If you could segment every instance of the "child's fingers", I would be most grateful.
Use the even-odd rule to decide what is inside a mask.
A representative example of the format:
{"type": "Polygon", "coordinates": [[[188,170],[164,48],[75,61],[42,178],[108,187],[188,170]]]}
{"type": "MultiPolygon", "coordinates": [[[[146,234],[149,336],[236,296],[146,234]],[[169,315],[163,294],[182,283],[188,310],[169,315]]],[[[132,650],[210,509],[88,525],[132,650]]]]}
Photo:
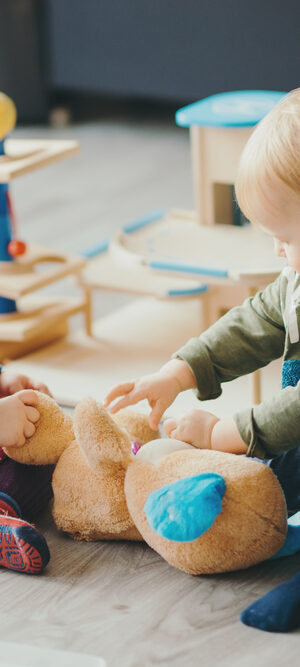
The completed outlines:
{"type": "Polygon", "coordinates": [[[31,384],[32,388],[51,397],[53,396],[47,386],[43,383],[32,381],[31,380],[31,384]]]}
{"type": "Polygon", "coordinates": [[[149,417],[149,423],[150,427],[154,430],[158,429],[161,418],[166,407],[162,402],[158,400],[152,410],[149,417]]]}
{"type": "Polygon", "coordinates": [[[33,423],[27,420],[25,422],[23,431],[25,438],[29,438],[35,433],[36,429],[33,423]]]}
{"type": "Polygon", "coordinates": [[[172,439],[183,441],[183,442],[187,442],[191,444],[190,442],[185,436],[182,430],[179,425],[178,427],[173,429],[170,434],[169,437],[172,439]]]}
{"type": "Polygon", "coordinates": [[[38,402],[38,398],[36,393],[34,390],[28,389],[17,392],[16,396],[26,405],[36,406],[38,402]]]}
{"type": "Polygon", "coordinates": [[[39,411],[35,408],[31,406],[26,406],[25,408],[26,416],[27,420],[33,423],[35,423],[39,420],[40,416],[40,415],[39,411]]]}
{"type": "Polygon", "coordinates": [[[166,434],[169,438],[171,434],[174,429],[176,428],[177,424],[177,420],[174,418],[169,418],[164,421],[164,429],[166,433],[166,434]]]}
{"type": "Polygon", "coordinates": [[[130,395],[128,395],[123,398],[111,407],[109,410],[110,413],[113,414],[126,407],[130,405],[131,405],[135,404],[138,400],[135,396],[130,397],[130,395]]]}
{"type": "Polygon", "coordinates": [[[122,383],[111,389],[106,396],[104,400],[104,407],[108,407],[112,401],[119,397],[124,395],[127,394],[133,390],[135,384],[132,380],[131,382],[122,383]]]}

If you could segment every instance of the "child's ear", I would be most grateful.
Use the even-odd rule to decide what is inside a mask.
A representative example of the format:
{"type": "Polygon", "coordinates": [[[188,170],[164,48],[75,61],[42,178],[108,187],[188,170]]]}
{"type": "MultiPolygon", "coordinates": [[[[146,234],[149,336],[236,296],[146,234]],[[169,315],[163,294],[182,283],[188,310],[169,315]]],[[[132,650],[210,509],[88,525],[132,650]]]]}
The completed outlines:
{"type": "Polygon", "coordinates": [[[36,430],[32,437],[26,440],[26,444],[22,447],[11,447],[4,451],[9,457],[20,463],[35,465],[40,465],[54,463],[57,461],[64,450],[71,442],[74,438],[72,419],[69,415],[65,414],[55,401],[47,395],[37,392],[38,400],[37,408],[40,414],[39,420],[36,424],[36,430]]]}
{"type": "Polygon", "coordinates": [[[106,410],[92,398],[87,398],[76,406],[74,418],[74,430],[77,441],[88,462],[89,465],[94,471],[99,463],[117,463],[126,468],[132,459],[131,448],[131,441],[126,431],[118,426],[106,410]]]}

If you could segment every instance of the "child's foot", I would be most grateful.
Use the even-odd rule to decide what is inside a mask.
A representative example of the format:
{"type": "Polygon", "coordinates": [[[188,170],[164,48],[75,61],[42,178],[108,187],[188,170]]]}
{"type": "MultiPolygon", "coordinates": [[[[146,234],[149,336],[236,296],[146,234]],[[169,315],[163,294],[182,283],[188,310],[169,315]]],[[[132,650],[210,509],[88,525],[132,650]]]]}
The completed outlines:
{"type": "Polygon", "coordinates": [[[46,541],[42,534],[37,531],[33,526],[17,517],[6,515],[0,516],[0,566],[17,571],[30,574],[37,574],[42,571],[49,561],[50,555],[46,541]]]}
{"type": "Polygon", "coordinates": [[[13,498],[6,494],[2,492],[0,492],[0,515],[6,515],[14,517],[17,517],[21,518],[21,512],[20,508],[18,504],[13,498]]]}
{"type": "Polygon", "coordinates": [[[295,576],[278,586],[250,605],[241,613],[240,617],[243,623],[261,630],[272,632],[286,632],[296,629],[300,627],[300,573],[298,572],[295,576]]]}

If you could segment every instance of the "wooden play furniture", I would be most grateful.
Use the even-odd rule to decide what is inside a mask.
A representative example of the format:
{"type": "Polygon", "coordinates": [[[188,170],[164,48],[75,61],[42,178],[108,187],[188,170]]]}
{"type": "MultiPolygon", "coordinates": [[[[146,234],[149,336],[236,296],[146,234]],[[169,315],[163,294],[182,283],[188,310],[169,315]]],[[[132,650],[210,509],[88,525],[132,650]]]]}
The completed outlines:
{"type": "Polygon", "coordinates": [[[0,92],[0,317],[0,361],[18,356],[49,342],[67,333],[68,329],[67,322],[70,316],[81,311],[86,315],[86,330],[90,331],[89,297],[85,293],[75,298],[39,296],[34,298],[31,295],[42,288],[68,276],[77,276],[85,264],[84,258],[34,245],[29,245],[15,238],[14,222],[9,190],[9,183],[15,178],[75,153],[78,149],[77,141],[37,140],[4,140],[6,134],[15,125],[16,111],[12,100],[0,92]]]}
{"type": "MultiPolygon", "coordinates": [[[[180,280],[181,295],[192,296],[198,288],[202,307],[202,325],[204,330],[229,309],[263,288],[277,276],[282,268],[282,261],[274,256],[270,240],[259,234],[244,220],[234,200],[234,184],[241,152],[255,125],[282,97],[284,93],[265,91],[240,91],[215,95],[178,110],[176,114],[177,125],[190,128],[195,211],[172,211],[166,214],[159,212],[124,227],[101,250],[83,274],[83,280],[86,287],[92,289],[99,287],[137,293],[168,296],[171,285],[163,281],[180,280]],[[199,281],[204,281],[209,291],[199,290],[199,281]]],[[[260,376],[258,371],[252,375],[252,395],[254,404],[260,402],[260,376]]]]}
{"type": "MultiPolygon", "coordinates": [[[[109,240],[95,248],[95,258],[91,259],[80,277],[81,283],[87,290],[104,289],[129,292],[141,295],[149,295],[164,299],[177,298],[196,298],[201,301],[201,328],[205,329],[217,319],[222,312],[242,301],[246,296],[250,296],[276,278],[283,266],[283,260],[274,255],[271,240],[250,225],[239,227],[223,225],[209,226],[199,225],[193,212],[183,211],[172,211],[165,213],[158,211],[124,227],[109,240]]],[[[252,393],[254,402],[259,402],[260,396],[259,373],[252,374],[252,393]]],[[[94,254],[92,249],[86,253],[90,257],[94,254]]]]}

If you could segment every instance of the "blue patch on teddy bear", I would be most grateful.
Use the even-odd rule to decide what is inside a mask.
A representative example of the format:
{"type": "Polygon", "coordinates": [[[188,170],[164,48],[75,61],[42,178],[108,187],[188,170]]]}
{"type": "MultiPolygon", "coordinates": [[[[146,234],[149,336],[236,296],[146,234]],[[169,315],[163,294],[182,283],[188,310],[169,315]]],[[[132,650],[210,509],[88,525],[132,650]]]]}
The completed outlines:
{"type": "Polygon", "coordinates": [[[167,539],[179,542],[188,542],[196,539],[211,528],[217,516],[222,510],[222,501],[226,488],[224,477],[215,473],[204,473],[182,479],[164,486],[152,492],[145,503],[144,508],[150,527],[161,536],[167,539]]]}

